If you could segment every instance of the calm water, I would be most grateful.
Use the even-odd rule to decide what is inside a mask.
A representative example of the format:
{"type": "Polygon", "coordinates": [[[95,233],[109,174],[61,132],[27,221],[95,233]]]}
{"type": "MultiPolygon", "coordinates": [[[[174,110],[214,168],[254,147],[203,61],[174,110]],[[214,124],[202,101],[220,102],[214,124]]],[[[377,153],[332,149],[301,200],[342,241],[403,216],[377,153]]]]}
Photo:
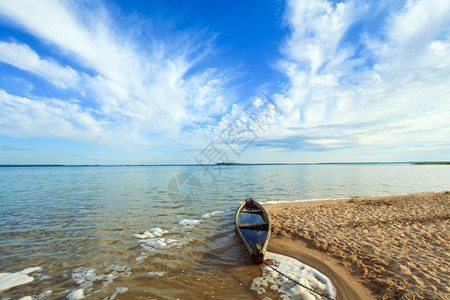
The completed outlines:
{"type": "Polygon", "coordinates": [[[130,299],[169,298],[197,299],[222,298],[263,298],[250,289],[252,279],[260,274],[260,269],[249,264],[246,254],[234,232],[234,210],[244,198],[251,197],[262,202],[338,198],[450,190],[450,166],[394,164],[380,165],[305,165],[271,166],[232,166],[212,171],[216,180],[200,166],[81,167],[0,167],[0,273],[14,273],[29,267],[43,268],[31,274],[34,282],[14,287],[0,293],[2,298],[18,298],[24,296],[49,299],[64,298],[72,291],[82,288],[88,298],[130,299]]]}

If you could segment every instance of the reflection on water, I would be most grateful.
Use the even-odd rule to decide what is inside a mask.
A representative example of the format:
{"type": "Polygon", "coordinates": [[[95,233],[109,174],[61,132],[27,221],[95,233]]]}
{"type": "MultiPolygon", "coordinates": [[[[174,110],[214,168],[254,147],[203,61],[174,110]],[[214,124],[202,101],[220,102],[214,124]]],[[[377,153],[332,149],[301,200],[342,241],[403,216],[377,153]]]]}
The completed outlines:
{"type": "Polygon", "coordinates": [[[266,223],[260,214],[252,213],[243,213],[241,212],[238,217],[238,224],[251,223],[266,223]]]}
{"type": "MultiPolygon", "coordinates": [[[[7,298],[47,295],[49,299],[65,298],[70,292],[82,288],[85,295],[100,298],[116,295],[116,299],[145,298],[202,298],[215,296],[233,298],[255,296],[255,291],[250,289],[252,279],[261,275],[259,267],[251,265],[246,252],[234,231],[234,213],[240,202],[249,196],[258,201],[295,201],[305,199],[317,199],[448,190],[449,166],[373,165],[299,165],[295,166],[232,166],[221,171],[213,185],[201,167],[190,166],[182,167],[40,167],[0,168],[0,273],[14,273],[30,267],[42,267],[41,271],[29,274],[34,278],[33,282],[1,292],[0,297],[7,298]],[[201,180],[202,192],[196,201],[173,203],[168,199],[167,186],[171,179],[178,173],[193,173],[201,180]]],[[[260,217],[255,214],[241,218],[260,217]]]]}
{"type": "Polygon", "coordinates": [[[262,230],[246,229],[241,229],[241,232],[244,238],[250,246],[259,244],[259,246],[263,244],[267,237],[267,231],[262,230]]]}

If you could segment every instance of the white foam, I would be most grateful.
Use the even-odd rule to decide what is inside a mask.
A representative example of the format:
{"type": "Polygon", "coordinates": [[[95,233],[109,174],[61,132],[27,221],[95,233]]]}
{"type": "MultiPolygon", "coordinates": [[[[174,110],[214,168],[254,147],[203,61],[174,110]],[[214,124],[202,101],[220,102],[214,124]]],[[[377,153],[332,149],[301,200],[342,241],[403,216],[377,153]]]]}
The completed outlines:
{"type": "Polygon", "coordinates": [[[218,214],[220,214],[224,212],[225,211],[212,211],[214,212],[204,214],[202,217],[203,218],[209,218],[218,214]]]}
{"type": "MultiPolygon", "coordinates": [[[[150,239],[140,240],[141,246],[145,249],[153,252],[163,250],[163,249],[172,247],[176,246],[180,246],[184,243],[177,241],[179,240],[172,239],[158,238],[160,239],[152,238],[150,239]]],[[[139,257],[139,260],[141,261],[146,257],[139,257]]]]}
{"type": "MultiPolygon", "coordinates": [[[[164,250],[169,248],[176,247],[178,248],[191,241],[193,239],[189,237],[187,238],[178,239],[168,238],[155,238],[143,239],[139,240],[140,245],[146,250],[150,252],[160,252],[164,250]]],[[[141,253],[141,256],[140,256],[135,259],[139,262],[142,262],[148,256],[144,254],[146,253],[141,253]]]]}
{"type": "Polygon", "coordinates": [[[289,200],[285,201],[283,200],[279,201],[275,200],[269,201],[263,201],[259,203],[263,205],[280,204],[296,203],[301,202],[314,202],[332,200],[336,200],[338,199],[330,198],[321,198],[319,199],[311,199],[293,200],[289,200]]]}
{"type": "Polygon", "coordinates": [[[147,231],[146,231],[142,234],[133,234],[133,236],[135,236],[137,238],[141,239],[145,239],[154,237],[154,236],[151,232],[147,231]]]}
{"type": "Polygon", "coordinates": [[[137,257],[136,260],[139,264],[140,263],[149,256],[145,254],[148,254],[146,253],[141,253],[141,256],[137,257]]]}
{"type": "Polygon", "coordinates": [[[128,266],[124,266],[115,264],[108,266],[105,270],[105,271],[110,272],[112,272],[105,276],[106,279],[103,283],[103,287],[105,287],[112,283],[116,278],[121,277],[128,277],[132,274],[131,270],[128,266]]]}
{"type": "MultiPolygon", "coordinates": [[[[306,286],[323,292],[324,291],[332,298],[336,298],[336,290],[329,278],[313,268],[310,267],[293,258],[275,253],[267,252],[267,258],[273,260],[275,268],[288,276],[297,280],[301,283],[306,286]]],[[[268,266],[262,267],[263,275],[254,279],[251,285],[251,289],[255,290],[258,294],[258,295],[266,293],[266,290],[270,288],[280,294],[280,298],[287,298],[291,299],[300,295],[304,299],[321,299],[321,297],[301,286],[291,281],[268,266]]]]}
{"type": "MultiPolygon", "coordinates": [[[[146,231],[142,234],[134,234],[134,236],[140,239],[139,242],[141,246],[146,250],[150,252],[160,252],[168,248],[176,247],[180,247],[193,239],[191,238],[183,238],[179,239],[171,238],[163,238],[162,236],[170,232],[157,227],[156,227],[146,231]]],[[[189,228],[201,222],[198,220],[193,220],[185,219],[181,221],[179,223],[187,228],[189,228]]],[[[146,253],[141,253],[141,256],[137,257],[136,260],[139,264],[148,257],[146,253]]]]}
{"type": "Polygon", "coordinates": [[[50,296],[52,294],[52,290],[49,290],[45,291],[38,295],[38,299],[40,299],[50,296]]]}
{"type": "Polygon", "coordinates": [[[190,228],[194,226],[199,224],[201,221],[202,220],[192,219],[184,219],[180,221],[179,224],[182,225],[187,228],[190,228]]]}
{"type": "Polygon", "coordinates": [[[84,299],[85,298],[84,291],[83,289],[76,289],[78,290],[74,290],[66,296],[67,299],[72,300],[84,299]]]}
{"type": "Polygon", "coordinates": [[[163,276],[166,274],[164,273],[166,272],[162,271],[157,272],[159,271],[154,271],[152,272],[148,272],[149,275],[162,277],[163,276]]]}
{"type": "Polygon", "coordinates": [[[112,283],[116,278],[121,277],[127,277],[131,275],[131,269],[127,266],[113,264],[104,269],[104,274],[97,275],[96,272],[97,270],[93,268],[80,267],[73,270],[72,277],[76,283],[80,285],[80,289],[84,292],[85,288],[87,292],[91,291],[94,284],[98,285],[97,281],[101,281],[103,287],[106,287],[112,283]]]}
{"type": "Polygon", "coordinates": [[[26,284],[31,282],[35,279],[27,274],[42,271],[42,267],[30,267],[32,268],[27,268],[19,272],[13,273],[0,273],[0,292],[5,291],[13,287],[20,285],[26,284]]]}
{"type": "MultiPolygon", "coordinates": [[[[278,201],[276,200],[268,201],[264,201],[258,202],[263,205],[280,204],[284,204],[300,202],[317,202],[321,201],[338,200],[343,200],[355,198],[357,199],[362,197],[363,198],[374,198],[378,197],[395,196],[401,196],[410,195],[407,193],[405,194],[380,194],[368,196],[363,195],[357,196],[343,196],[340,198],[319,198],[311,199],[291,200],[282,200],[278,201]]],[[[436,193],[442,191],[435,191],[436,193]]]]}
{"type": "Polygon", "coordinates": [[[160,228],[155,227],[157,228],[153,228],[149,230],[155,237],[159,237],[169,232],[167,230],[163,230],[160,228]]]}
{"type": "Polygon", "coordinates": [[[116,288],[116,289],[115,293],[108,298],[105,299],[111,300],[115,299],[118,294],[124,293],[129,290],[128,289],[127,287],[120,287],[116,288]]]}
{"type": "Polygon", "coordinates": [[[80,287],[85,288],[92,286],[94,281],[99,280],[101,280],[106,276],[102,275],[97,276],[96,273],[96,269],[90,268],[81,267],[73,270],[72,277],[76,283],[80,285],[80,287]]]}
{"type": "Polygon", "coordinates": [[[141,234],[133,234],[136,238],[143,239],[153,238],[156,237],[160,237],[166,233],[168,233],[168,231],[160,228],[153,228],[141,234]]]}
{"type": "Polygon", "coordinates": [[[25,296],[21,298],[18,299],[21,300],[32,300],[34,299],[30,296],[25,296]]]}
{"type": "Polygon", "coordinates": [[[19,273],[24,274],[28,274],[36,272],[38,272],[42,271],[42,267],[29,267],[31,268],[27,268],[19,272],[19,273]]]}
{"type": "Polygon", "coordinates": [[[166,247],[167,246],[166,239],[162,238],[158,239],[148,239],[139,241],[142,243],[146,243],[144,244],[153,248],[161,249],[166,247]]]}

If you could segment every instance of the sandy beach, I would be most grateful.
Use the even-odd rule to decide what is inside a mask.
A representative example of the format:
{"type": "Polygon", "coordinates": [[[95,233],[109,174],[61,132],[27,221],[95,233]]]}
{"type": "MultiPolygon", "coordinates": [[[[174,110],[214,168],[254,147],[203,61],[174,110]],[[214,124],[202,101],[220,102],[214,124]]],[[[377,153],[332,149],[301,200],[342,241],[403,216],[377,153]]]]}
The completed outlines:
{"type": "Polygon", "coordinates": [[[450,192],[425,193],[395,196],[371,197],[321,201],[265,205],[273,225],[273,239],[270,244],[269,251],[280,253],[294,257],[326,274],[337,285],[337,299],[450,299],[450,227],[450,192]]]}

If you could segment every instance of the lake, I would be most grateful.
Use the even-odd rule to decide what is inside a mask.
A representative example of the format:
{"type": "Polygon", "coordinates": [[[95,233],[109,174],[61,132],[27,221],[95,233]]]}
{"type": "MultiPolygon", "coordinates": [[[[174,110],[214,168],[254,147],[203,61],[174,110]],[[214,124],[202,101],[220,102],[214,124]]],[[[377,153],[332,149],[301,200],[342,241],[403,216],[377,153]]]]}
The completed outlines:
{"type": "MultiPolygon", "coordinates": [[[[64,298],[81,288],[88,298],[126,299],[177,298],[184,299],[215,298],[262,298],[251,287],[253,279],[261,274],[260,267],[251,265],[246,253],[234,231],[234,213],[238,205],[247,197],[266,203],[429,192],[450,190],[450,165],[370,164],[315,164],[307,165],[171,166],[80,166],[36,167],[0,167],[0,274],[16,274],[14,278],[33,281],[2,290],[2,279],[0,275],[0,298],[16,298],[31,296],[36,299],[49,299],[64,298]],[[15,273],[23,271],[22,277],[15,273]]],[[[265,296],[276,297],[276,292],[270,291],[265,296]]]]}

